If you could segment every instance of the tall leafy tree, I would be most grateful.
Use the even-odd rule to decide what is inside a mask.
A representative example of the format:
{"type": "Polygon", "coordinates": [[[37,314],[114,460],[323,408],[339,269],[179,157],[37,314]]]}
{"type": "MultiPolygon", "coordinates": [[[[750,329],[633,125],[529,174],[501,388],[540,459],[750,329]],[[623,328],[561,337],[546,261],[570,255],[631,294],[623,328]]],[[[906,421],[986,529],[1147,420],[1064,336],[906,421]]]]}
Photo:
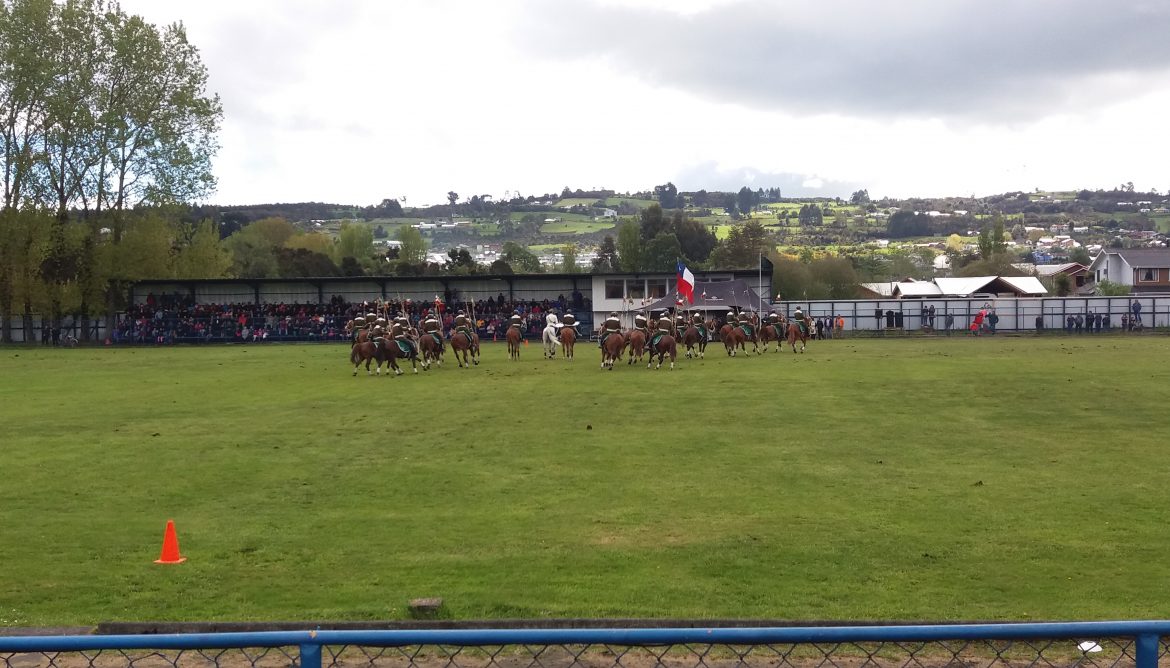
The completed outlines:
{"type": "Polygon", "coordinates": [[[660,234],[669,231],[670,227],[670,221],[664,216],[663,207],[657,204],[652,204],[641,211],[639,215],[641,237],[644,243],[653,239],[660,234]]]}
{"type": "Polygon", "coordinates": [[[576,273],[580,270],[577,265],[577,253],[576,246],[572,244],[567,244],[561,247],[562,259],[560,270],[563,273],[576,273]]]}
{"type": "Polygon", "coordinates": [[[401,243],[399,254],[400,262],[409,265],[420,265],[424,263],[426,256],[427,244],[418,229],[409,225],[399,227],[396,237],[401,243]]]}
{"type": "Polygon", "coordinates": [[[618,228],[617,251],[620,270],[627,272],[634,272],[642,270],[642,240],[639,226],[634,221],[627,221],[618,228]]]}
{"type": "Polygon", "coordinates": [[[606,235],[599,247],[596,257],[593,262],[593,268],[598,271],[616,271],[620,267],[619,263],[617,249],[614,238],[610,235],[606,235]]]}
{"type": "Polygon", "coordinates": [[[336,249],[338,258],[352,257],[361,262],[368,261],[374,255],[373,238],[373,233],[369,225],[351,222],[341,224],[336,249]]]}

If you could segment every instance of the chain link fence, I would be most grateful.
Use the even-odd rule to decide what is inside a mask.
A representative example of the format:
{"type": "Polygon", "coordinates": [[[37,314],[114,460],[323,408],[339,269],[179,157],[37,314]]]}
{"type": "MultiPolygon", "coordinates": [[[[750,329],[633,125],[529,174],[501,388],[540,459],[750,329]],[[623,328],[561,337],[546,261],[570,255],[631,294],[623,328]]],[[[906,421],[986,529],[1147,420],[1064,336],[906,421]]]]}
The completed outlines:
{"type": "Polygon", "coordinates": [[[144,636],[96,636],[0,638],[0,668],[638,668],[978,668],[1056,666],[1109,668],[1134,666],[1152,668],[1163,661],[1169,648],[1160,635],[1170,624],[1163,622],[907,627],[847,627],[667,629],[425,631],[253,633],[144,636]]]}

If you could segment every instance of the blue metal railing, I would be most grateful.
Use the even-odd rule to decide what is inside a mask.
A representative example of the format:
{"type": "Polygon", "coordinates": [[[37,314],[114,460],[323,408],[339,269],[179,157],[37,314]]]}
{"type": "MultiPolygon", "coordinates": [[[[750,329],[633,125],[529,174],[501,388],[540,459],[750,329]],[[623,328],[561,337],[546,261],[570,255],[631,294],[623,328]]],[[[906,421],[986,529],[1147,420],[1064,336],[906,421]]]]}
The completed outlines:
{"type": "Polygon", "coordinates": [[[0,637],[0,654],[103,651],[108,650],[188,650],[299,647],[301,668],[321,668],[324,646],[362,646],[369,647],[442,646],[446,647],[591,645],[634,647],[655,647],[698,644],[738,646],[843,643],[890,643],[967,641],[1015,641],[1108,638],[1133,638],[1134,653],[1132,658],[1137,668],[1156,668],[1161,650],[1161,638],[1170,635],[1170,621],[1118,621],[1104,622],[881,626],[735,627],[728,628],[516,629],[345,631],[341,630],[149,635],[96,635],[0,637]]]}

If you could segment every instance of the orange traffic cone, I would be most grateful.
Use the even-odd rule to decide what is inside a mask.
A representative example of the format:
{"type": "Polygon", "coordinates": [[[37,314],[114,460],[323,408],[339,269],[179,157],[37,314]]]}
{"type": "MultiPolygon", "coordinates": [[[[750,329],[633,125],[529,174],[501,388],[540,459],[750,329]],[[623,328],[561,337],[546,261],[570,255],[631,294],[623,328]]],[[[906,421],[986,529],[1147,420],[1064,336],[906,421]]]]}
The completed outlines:
{"type": "Polygon", "coordinates": [[[154,563],[159,564],[177,564],[186,561],[185,557],[180,556],[179,546],[176,532],[173,520],[168,520],[165,531],[162,549],[160,556],[154,563]]]}
{"type": "Polygon", "coordinates": [[[523,343],[526,347],[528,344],[528,340],[524,338],[523,343]]]}

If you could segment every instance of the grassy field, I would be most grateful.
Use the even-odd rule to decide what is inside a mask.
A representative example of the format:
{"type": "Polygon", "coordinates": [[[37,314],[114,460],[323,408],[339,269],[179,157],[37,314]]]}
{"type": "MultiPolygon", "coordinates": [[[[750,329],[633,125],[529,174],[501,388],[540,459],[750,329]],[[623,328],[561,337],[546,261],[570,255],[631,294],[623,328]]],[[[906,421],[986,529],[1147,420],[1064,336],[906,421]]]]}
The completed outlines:
{"type": "Polygon", "coordinates": [[[117,620],[402,619],[412,597],[442,596],[453,618],[580,616],[898,620],[1164,618],[1170,610],[1161,585],[1170,578],[1165,420],[1170,338],[1142,337],[842,340],[811,343],[807,354],[680,362],[673,372],[631,367],[600,371],[593,345],[581,344],[576,363],[545,362],[532,344],[514,364],[500,345],[486,345],[482,366],[393,378],[352,377],[340,345],[235,346],[161,349],[0,349],[0,539],[0,625],[55,625],[117,620]],[[175,518],[186,564],[154,565],[166,519],[175,518]]]}
{"type": "Polygon", "coordinates": [[[611,220],[595,222],[591,221],[587,222],[583,221],[567,221],[552,223],[546,223],[541,226],[540,231],[544,234],[586,234],[610,229],[615,227],[614,221],[611,220]]]}

